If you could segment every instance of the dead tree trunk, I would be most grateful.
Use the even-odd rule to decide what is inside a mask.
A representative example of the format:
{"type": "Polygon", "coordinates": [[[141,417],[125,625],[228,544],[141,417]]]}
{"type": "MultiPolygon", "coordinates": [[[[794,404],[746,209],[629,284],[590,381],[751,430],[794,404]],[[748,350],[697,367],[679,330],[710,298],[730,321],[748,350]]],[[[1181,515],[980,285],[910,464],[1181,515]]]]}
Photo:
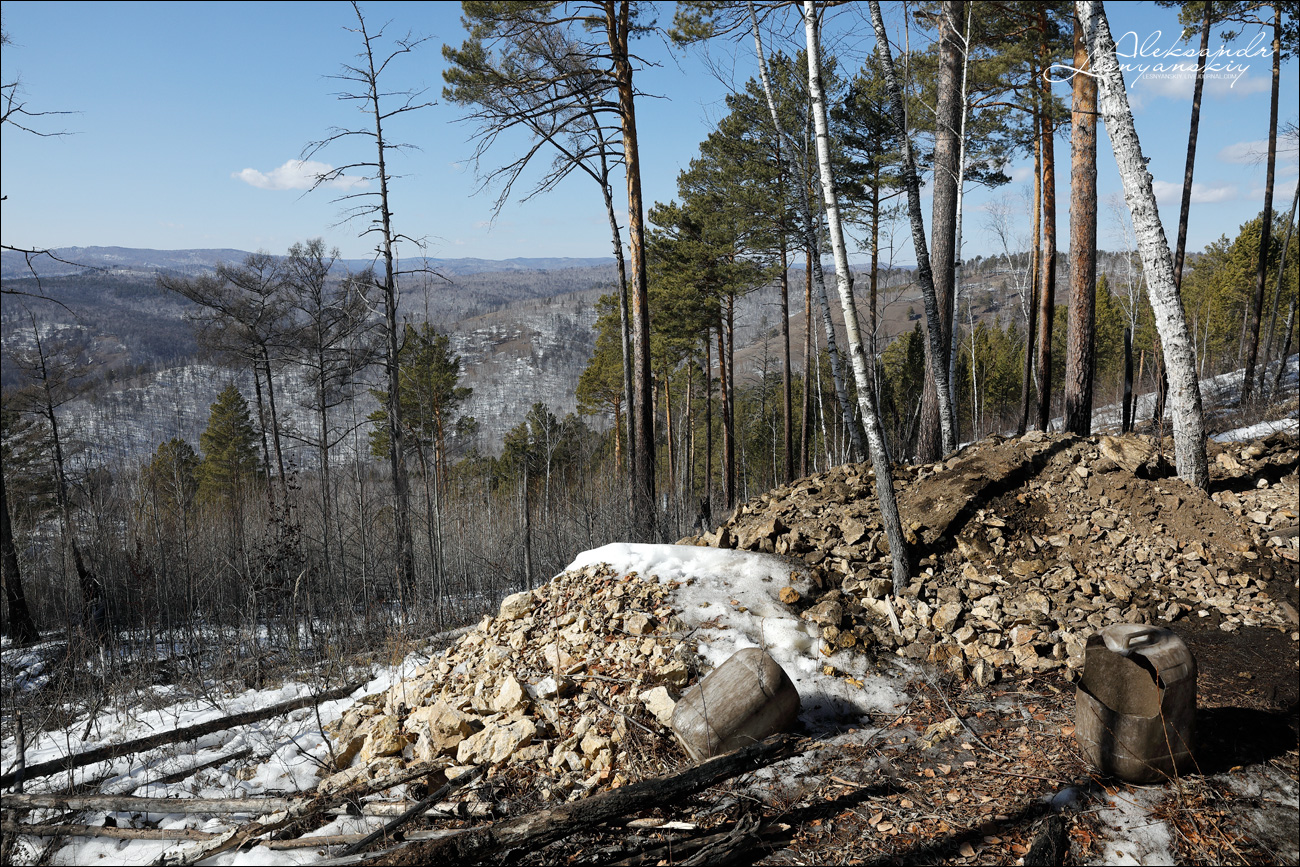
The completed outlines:
{"type": "MultiPolygon", "coordinates": [[[[913,242],[917,260],[917,280],[922,290],[931,355],[945,360],[947,347],[942,338],[943,332],[920,204],[920,186],[905,120],[902,91],[897,78],[878,0],[871,0],[870,11],[876,38],[876,50],[890,95],[891,113],[903,145],[903,170],[913,242]]],[[[935,364],[931,372],[935,379],[944,454],[956,449],[956,429],[946,364],[935,364]]]]}
{"type": "Polygon", "coordinates": [[[1282,4],[1274,2],[1273,7],[1272,78],[1271,103],[1263,213],[1256,269],[1255,290],[1250,308],[1245,367],[1240,402],[1245,405],[1252,397],[1259,346],[1262,312],[1267,283],[1268,252],[1272,243],[1273,197],[1276,164],[1280,66],[1281,60],[1282,4]]]}

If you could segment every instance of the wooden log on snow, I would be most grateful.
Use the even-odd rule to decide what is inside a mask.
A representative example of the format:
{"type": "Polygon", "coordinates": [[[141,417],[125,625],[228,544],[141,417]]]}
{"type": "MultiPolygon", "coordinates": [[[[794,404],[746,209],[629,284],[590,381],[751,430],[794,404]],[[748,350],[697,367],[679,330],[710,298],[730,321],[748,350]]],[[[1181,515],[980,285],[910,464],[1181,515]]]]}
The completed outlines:
{"type": "MultiPolygon", "coordinates": [[[[182,742],[235,727],[267,719],[322,702],[347,697],[365,684],[362,682],[341,687],[315,695],[300,697],[268,707],[228,716],[215,720],[117,744],[106,746],[58,759],[29,766],[25,770],[25,779],[30,780],[174,743],[182,742]]],[[[17,781],[17,771],[0,776],[0,788],[8,787],[17,781]]]]}
{"type": "Polygon", "coordinates": [[[246,748],[229,754],[223,755],[198,765],[187,767],[151,780],[136,787],[136,790],[149,786],[170,784],[186,779],[199,771],[219,766],[228,762],[248,758],[253,754],[251,748],[246,748]]]}
{"type": "Polygon", "coordinates": [[[486,766],[481,766],[452,780],[396,817],[386,823],[378,829],[352,844],[342,854],[343,856],[354,855],[376,840],[385,839],[404,824],[427,810],[452,791],[476,779],[486,771],[486,766]]]}
{"type": "Polygon", "coordinates": [[[441,771],[446,767],[445,763],[431,763],[408,769],[400,774],[384,777],[323,797],[319,795],[310,799],[302,799],[286,810],[273,812],[245,825],[185,849],[169,849],[152,862],[157,865],[188,865],[248,843],[256,838],[282,829],[307,816],[325,812],[339,805],[378,791],[383,791],[421,777],[441,771]]]}
{"type": "MultiPolygon", "coordinates": [[[[367,835],[353,834],[313,836],[307,836],[284,840],[271,840],[261,844],[270,850],[288,850],[312,848],[325,848],[355,843],[367,835]]],[[[435,830],[420,830],[403,832],[402,839],[412,841],[433,840],[462,832],[458,830],[439,829],[435,830]]],[[[316,862],[321,864],[335,863],[336,858],[328,862],[316,862]]],[[[346,859],[336,859],[343,861],[351,861],[350,857],[346,859]]]]}
{"type": "Polygon", "coordinates": [[[0,827],[0,831],[6,834],[46,837],[100,837],[131,840],[206,840],[215,837],[217,833],[186,829],[128,828],[104,826],[93,826],[77,824],[47,824],[31,825],[14,822],[4,822],[0,827]]]}
{"type": "Polygon", "coordinates": [[[410,863],[474,863],[491,856],[499,857],[509,850],[525,847],[534,852],[544,846],[584,829],[655,806],[676,803],[687,795],[802,752],[799,738],[787,734],[714,758],[671,775],[647,780],[553,808],[496,823],[415,847],[402,858],[410,863]]]}
{"type": "Polygon", "coordinates": [[[309,799],[264,797],[237,799],[158,798],[103,794],[63,795],[14,794],[4,796],[5,809],[30,809],[91,810],[106,812],[132,812],[162,814],[229,814],[236,813],[261,815],[288,809],[309,799]]]}

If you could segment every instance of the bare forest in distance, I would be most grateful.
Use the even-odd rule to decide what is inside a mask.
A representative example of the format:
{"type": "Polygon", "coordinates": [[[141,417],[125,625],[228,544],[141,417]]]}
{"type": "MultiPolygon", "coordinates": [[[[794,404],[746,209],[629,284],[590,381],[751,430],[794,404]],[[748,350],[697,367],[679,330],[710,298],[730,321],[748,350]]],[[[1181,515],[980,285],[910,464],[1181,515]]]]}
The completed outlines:
{"type": "MultiPolygon", "coordinates": [[[[924,7],[937,39],[911,59],[880,52],[860,69],[834,68],[809,24],[805,50],[763,53],[667,203],[628,200],[621,174],[641,171],[636,140],[624,135],[637,95],[630,69],[636,30],[595,16],[586,30],[546,17],[515,21],[509,9],[465,4],[479,34],[463,47],[447,46],[446,98],[475,120],[486,163],[511,168],[489,145],[506,128],[559,148],[559,167],[591,175],[603,194],[626,258],[571,267],[476,264],[470,273],[394,269],[393,247],[407,228],[389,226],[383,158],[394,146],[381,124],[359,129],[374,153],[374,193],[362,212],[385,253],[374,262],[345,262],[312,238],[265,254],[233,251],[183,267],[131,262],[83,269],[88,249],[53,251],[73,272],[24,275],[25,252],[6,247],[3,320],[3,469],[6,529],[6,631],[31,641],[37,631],[65,634],[78,656],[111,643],[122,661],[164,646],[180,665],[194,665],[216,646],[228,670],[259,679],[265,665],[374,647],[387,636],[422,634],[474,621],[506,594],[546,581],[581,551],[615,541],[670,541],[721,523],[742,503],[792,479],[848,462],[873,462],[885,520],[890,461],[934,463],[971,440],[1038,429],[1134,429],[1175,437],[1179,475],[1202,487],[1208,422],[1193,380],[1245,367],[1247,415],[1267,412],[1273,363],[1294,348],[1298,240],[1270,188],[1260,216],[1200,252],[1153,241],[1150,177],[1121,204],[1096,201],[1095,111],[1072,127],[1070,110],[1102,100],[1111,118],[1133,120],[1109,67],[1065,98],[1040,84],[1052,61],[1115,55],[1108,31],[1067,4],[977,4],[957,17],[945,2],[924,7]],[[565,42],[577,67],[548,75],[543,53],[514,68],[523,97],[502,109],[500,51],[530,49],[513,24],[565,42]],[[1034,193],[976,215],[960,209],[967,185],[1009,185],[1000,167],[1029,154],[1035,162],[1034,193]],[[1060,172],[1093,222],[1057,241],[1053,176],[1060,172]],[[1004,243],[1000,256],[962,258],[960,220],[985,220],[1004,243]],[[899,129],[905,99],[936,106],[929,120],[899,129]],[[919,183],[934,177],[934,211],[920,213],[919,183]],[[1135,398],[1155,392],[1157,410],[1138,417],[1135,398]],[[997,35],[1014,29],[1032,34],[1009,50],[997,35]],[[1028,216],[1033,237],[1015,237],[1010,226],[1028,216]],[[866,243],[848,251],[844,224],[866,243]]],[[[683,6],[669,35],[686,45],[747,24],[741,7],[683,6]]],[[[888,526],[897,593],[912,570],[901,531],[888,526]]],[[[348,81],[376,105],[398,86],[371,75],[348,81]]],[[[365,37],[364,53],[392,50],[365,37]]]]}

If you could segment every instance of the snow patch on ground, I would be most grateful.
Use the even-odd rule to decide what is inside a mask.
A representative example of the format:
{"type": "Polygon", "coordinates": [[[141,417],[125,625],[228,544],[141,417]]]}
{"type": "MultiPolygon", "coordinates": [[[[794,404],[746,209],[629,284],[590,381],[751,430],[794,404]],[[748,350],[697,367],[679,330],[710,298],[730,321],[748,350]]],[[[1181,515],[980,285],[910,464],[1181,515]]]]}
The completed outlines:
{"type": "Polygon", "coordinates": [[[1278,431],[1284,431],[1293,434],[1300,434],[1300,417],[1293,416],[1289,418],[1273,421],[1262,422],[1214,435],[1211,439],[1222,443],[1246,441],[1266,437],[1278,431]]]}
{"type": "Polygon", "coordinates": [[[1106,804],[1097,811],[1097,816],[1107,833],[1095,841],[1101,856],[1089,863],[1102,865],[1168,865],[1177,863],[1170,829],[1167,823],[1152,816],[1152,810],[1169,794],[1165,788],[1145,789],[1132,788],[1115,792],[1107,797],[1106,804]]]}
{"type": "Polygon", "coordinates": [[[1300,799],[1300,787],[1295,779],[1268,763],[1230,774],[1217,775],[1213,780],[1227,784],[1237,795],[1257,799],[1257,809],[1245,816],[1257,842],[1272,850],[1274,864],[1300,863],[1300,799]]]}
{"type": "Polygon", "coordinates": [[[798,689],[802,704],[801,720],[815,732],[833,729],[872,713],[894,714],[907,700],[892,678],[872,669],[862,655],[842,652],[824,655],[818,627],[802,620],[777,597],[782,587],[791,586],[805,596],[814,592],[804,564],[772,555],[745,551],[688,546],[616,543],[581,553],[567,569],[571,570],[604,563],[623,573],[634,572],[673,587],[670,600],[698,645],[698,652],[712,669],[746,647],[761,647],[781,665],[798,689]],[[823,669],[829,665],[837,672],[829,675],[823,669]]]}

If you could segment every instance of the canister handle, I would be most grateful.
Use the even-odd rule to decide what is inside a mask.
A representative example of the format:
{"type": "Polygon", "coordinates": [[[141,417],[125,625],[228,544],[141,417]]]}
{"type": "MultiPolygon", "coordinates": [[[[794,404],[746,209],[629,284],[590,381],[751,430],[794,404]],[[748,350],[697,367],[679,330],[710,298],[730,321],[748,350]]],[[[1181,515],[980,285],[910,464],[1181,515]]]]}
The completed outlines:
{"type": "Polygon", "coordinates": [[[1109,650],[1126,656],[1139,647],[1144,647],[1155,643],[1158,637],[1165,631],[1161,628],[1145,624],[1116,624],[1101,631],[1101,637],[1109,650]]]}

